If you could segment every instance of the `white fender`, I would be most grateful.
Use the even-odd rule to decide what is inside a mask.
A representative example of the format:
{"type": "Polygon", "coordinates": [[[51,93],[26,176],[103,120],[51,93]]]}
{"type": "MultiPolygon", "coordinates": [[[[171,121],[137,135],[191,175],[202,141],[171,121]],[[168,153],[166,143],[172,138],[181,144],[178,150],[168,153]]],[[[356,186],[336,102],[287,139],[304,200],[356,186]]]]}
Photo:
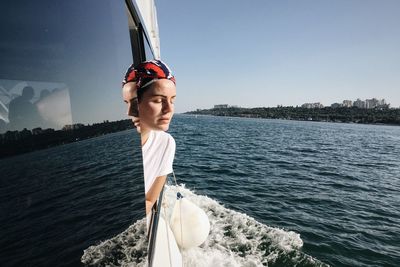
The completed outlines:
{"type": "Polygon", "coordinates": [[[194,204],[185,198],[181,198],[176,201],[172,214],[170,222],[171,229],[174,234],[177,243],[181,249],[187,249],[201,245],[207,238],[209,234],[210,230],[210,225],[209,220],[205,212],[194,204]]]}

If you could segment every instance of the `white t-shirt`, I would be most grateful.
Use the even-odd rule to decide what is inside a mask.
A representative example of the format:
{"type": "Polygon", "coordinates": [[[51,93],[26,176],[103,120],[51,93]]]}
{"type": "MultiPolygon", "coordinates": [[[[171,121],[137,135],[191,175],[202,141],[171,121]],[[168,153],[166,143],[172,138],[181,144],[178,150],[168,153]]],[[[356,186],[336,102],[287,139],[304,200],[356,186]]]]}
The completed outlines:
{"type": "Polygon", "coordinates": [[[165,132],[161,131],[152,131],[149,133],[149,137],[145,144],[142,146],[143,162],[145,185],[145,194],[149,190],[157,177],[166,175],[172,173],[173,169],[172,167],[175,154],[176,145],[175,141],[171,135],[165,132]]]}

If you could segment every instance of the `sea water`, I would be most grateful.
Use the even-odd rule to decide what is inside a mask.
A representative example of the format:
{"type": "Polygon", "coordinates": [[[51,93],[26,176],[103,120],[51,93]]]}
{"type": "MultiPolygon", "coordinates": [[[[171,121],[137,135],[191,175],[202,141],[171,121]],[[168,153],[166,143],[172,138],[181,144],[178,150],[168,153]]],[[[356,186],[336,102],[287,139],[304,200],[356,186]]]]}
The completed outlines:
{"type": "MultiPolygon", "coordinates": [[[[211,231],[208,239],[201,247],[182,252],[185,266],[399,266],[400,255],[400,126],[366,125],[200,116],[177,115],[174,119],[170,131],[176,140],[177,148],[174,166],[179,186],[171,185],[166,188],[166,197],[173,203],[175,191],[179,191],[204,210],[210,218],[211,231]]],[[[104,190],[98,190],[98,197],[107,194],[107,201],[115,213],[104,223],[115,227],[103,227],[105,238],[101,241],[90,240],[86,234],[91,222],[108,210],[100,209],[89,217],[78,217],[82,233],[75,233],[74,240],[61,240],[56,236],[47,236],[48,243],[39,257],[53,258],[62,256],[77,259],[87,265],[112,266],[146,266],[145,220],[129,221],[132,211],[129,202],[119,194],[108,193],[104,190]],[[53,248],[54,244],[72,253],[65,253],[53,248]]],[[[98,176],[88,174],[94,172],[103,175],[129,171],[118,156],[127,152],[125,143],[130,131],[105,136],[98,140],[87,140],[72,145],[86,146],[86,153],[96,155],[99,144],[112,143],[112,152],[99,168],[91,163],[99,159],[92,157],[80,162],[83,166],[75,166],[74,176],[80,175],[90,179],[98,176]],[[89,149],[87,142],[96,143],[89,149]]],[[[0,161],[8,166],[15,162],[26,162],[29,158],[34,166],[41,166],[40,157],[32,157],[43,150],[0,161]]],[[[45,211],[46,203],[36,203],[37,213],[15,224],[35,224],[35,218],[45,211]]],[[[14,250],[13,258],[27,257],[31,247],[22,248],[14,250]]],[[[76,197],[86,191],[95,190],[82,184],[71,193],[76,197]]],[[[59,176],[71,176],[67,167],[58,171],[59,176]]],[[[48,224],[40,227],[55,227],[55,218],[48,218],[48,224]]],[[[65,146],[51,148],[59,153],[65,150],[65,146]]],[[[19,246],[8,244],[8,253],[19,246]]],[[[69,164],[53,161],[52,169],[57,169],[54,164],[69,164]]],[[[60,229],[60,237],[66,228],[60,229]]]]}
{"type": "MultiPolygon", "coordinates": [[[[209,197],[196,194],[184,186],[166,186],[161,215],[165,218],[169,218],[178,192],[205,211],[209,219],[211,227],[210,233],[206,241],[199,247],[182,250],[183,266],[196,266],[200,267],[215,266],[245,266],[249,267],[258,266],[327,266],[327,265],[301,251],[303,244],[299,234],[291,231],[265,225],[242,213],[227,208],[209,197]]],[[[145,220],[140,220],[123,232],[115,237],[85,250],[82,260],[86,265],[117,266],[129,266],[133,263],[138,266],[146,266],[147,260],[145,253],[135,259],[131,256],[138,255],[137,251],[146,251],[147,247],[140,236],[135,234],[145,227],[145,220]],[[115,258],[119,259],[119,263],[115,265],[115,258]],[[116,256],[123,255],[123,257],[116,256]]]]}
{"type": "Polygon", "coordinates": [[[262,224],[298,233],[303,243],[301,251],[319,260],[334,266],[400,266],[400,126],[348,124],[296,121],[218,117],[184,116],[175,122],[171,130],[177,141],[176,172],[180,180],[199,194],[205,195],[220,202],[226,207],[251,217],[262,224]]]}
{"type": "MultiPolygon", "coordinates": [[[[103,136],[21,155],[0,160],[0,266],[80,266],[83,250],[91,245],[114,236],[143,216],[144,212],[144,186],[132,178],[143,176],[141,169],[141,156],[136,159],[132,157],[135,147],[132,141],[135,133],[131,130],[103,136]]],[[[137,148],[140,153],[140,144],[138,139],[137,148]]]]}

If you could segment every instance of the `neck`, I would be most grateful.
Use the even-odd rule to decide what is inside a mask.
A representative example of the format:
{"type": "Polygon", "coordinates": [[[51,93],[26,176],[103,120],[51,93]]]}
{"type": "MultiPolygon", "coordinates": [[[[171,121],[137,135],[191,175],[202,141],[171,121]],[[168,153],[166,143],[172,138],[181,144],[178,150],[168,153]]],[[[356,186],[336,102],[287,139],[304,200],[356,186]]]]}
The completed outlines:
{"type": "Polygon", "coordinates": [[[141,145],[143,146],[147,141],[149,137],[150,131],[151,130],[145,129],[147,130],[141,129],[141,145]]]}

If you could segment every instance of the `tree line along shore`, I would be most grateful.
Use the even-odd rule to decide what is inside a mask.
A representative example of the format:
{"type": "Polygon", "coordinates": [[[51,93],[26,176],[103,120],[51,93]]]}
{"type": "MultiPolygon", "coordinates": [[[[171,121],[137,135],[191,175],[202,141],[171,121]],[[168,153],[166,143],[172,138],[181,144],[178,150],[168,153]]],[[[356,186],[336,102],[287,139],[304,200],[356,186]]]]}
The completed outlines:
{"type": "Polygon", "coordinates": [[[400,109],[389,108],[385,109],[380,108],[372,109],[366,109],[355,107],[340,107],[334,108],[330,107],[316,108],[290,107],[279,107],[243,108],[239,107],[215,108],[198,110],[184,113],[187,114],[206,115],[221,116],[242,117],[253,118],[280,119],[292,120],[309,121],[337,122],[348,123],[379,124],[400,125],[400,109]]]}

